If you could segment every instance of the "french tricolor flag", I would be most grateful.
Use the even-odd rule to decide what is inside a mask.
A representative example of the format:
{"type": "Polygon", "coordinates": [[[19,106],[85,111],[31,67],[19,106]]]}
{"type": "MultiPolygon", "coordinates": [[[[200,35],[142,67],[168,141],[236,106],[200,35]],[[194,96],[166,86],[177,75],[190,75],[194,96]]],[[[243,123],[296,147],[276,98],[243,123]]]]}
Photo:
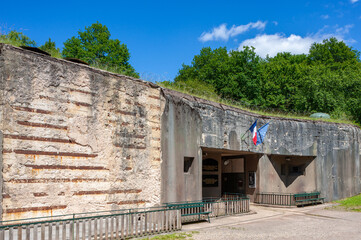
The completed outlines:
{"type": "Polygon", "coordinates": [[[251,126],[249,129],[251,131],[252,135],[252,139],[255,145],[257,144],[257,119],[251,126]]]}

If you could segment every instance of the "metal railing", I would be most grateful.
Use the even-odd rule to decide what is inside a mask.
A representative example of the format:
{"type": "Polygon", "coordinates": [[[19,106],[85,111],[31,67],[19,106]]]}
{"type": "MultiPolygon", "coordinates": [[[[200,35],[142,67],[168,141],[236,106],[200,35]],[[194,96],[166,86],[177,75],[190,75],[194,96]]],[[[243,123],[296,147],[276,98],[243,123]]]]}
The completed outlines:
{"type": "Polygon", "coordinates": [[[256,196],[254,202],[260,204],[274,205],[287,206],[293,206],[295,205],[294,194],[292,193],[256,193],[256,196]]]}
{"type": "Polygon", "coordinates": [[[250,201],[249,198],[241,198],[243,199],[239,199],[231,200],[233,199],[226,200],[222,200],[209,202],[205,202],[205,205],[206,211],[210,211],[210,217],[216,217],[221,216],[238,214],[242,213],[246,213],[250,211],[249,205],[250,201]]]}
{"type": "Polygon", "coordinates": [[[177,230],[181,230],[181,217],[180,210],[174,209],[169,209],[162,207],[145,209],[131,209],[115,211],[108,211],[108,215],[103,212],[87,213],[81,214],[50,216],[51,220],[46,220],[46,217],[42,218],[37,218],[7,221],[1,222],[0,231],[0,240],[35,240],[39,239],[44,240],[67,240],[114,239],[145,236],[153,234],[177,230]]]}
{"type": "MultiPolygon", "coordinates": [[[[217,198],[206,198],[202,200],[177,202],[166,203],[165,205],[172,205],[174,209],[174,205],[178,205],[181,211],[181,215],[188,215],[193,213],[202,212],[210,212],[209,215],[210,217],[214,217],[244,213],[250,212],[250,199],[242,195],[242,198],[238,197],[233,199],[217,198]],[[203,209],[199,209],[200,207],[196,205],[192,208],[192,203],[203,203],[203,209]],[[188,207],[184,206],[188,205],[188,207]]],[[[198,215],[189,216],[182,216],[181,219],[182,223],[194,221],[198,221],[201,217],[198,215]]],[[[201,219],[205,219],[206,215],[201,219]]]]}

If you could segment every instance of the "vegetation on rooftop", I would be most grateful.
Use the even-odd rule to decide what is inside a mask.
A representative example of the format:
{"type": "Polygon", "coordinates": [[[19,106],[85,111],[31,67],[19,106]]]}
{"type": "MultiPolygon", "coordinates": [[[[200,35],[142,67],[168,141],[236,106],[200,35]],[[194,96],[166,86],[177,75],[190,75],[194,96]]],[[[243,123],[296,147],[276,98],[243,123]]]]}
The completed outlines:
{"type": "MultiPolygon", "coordinates": [[[[116,73],[138,78],[139,78],[139,74],[135,70],[129,63],[130,55],[129,51],[126,45],[117,39],[110,39],[111,34],[106,26],[97,22],[88,27],[85,27],[85,31],[78,31],[78,36],[74,36],[65,41],[63,50],[61,51],[51,39],[51,38],[38,48],[48,53],[53,57],[60,58],[74,58],[79,59],[88,63],[93,67],[116,73]]],[[[18,47],[21,46],[38,47],[37,43],[22,33],[15,30],[13,30],[7,33],[0,33],[0,43],[10,44],[18,47]]]]}
{"type": "Polygon", "coordinates": [[[316,112],[322,112],[330,114],[332,119],[327,121],[347,123],[361,123],[361,70],[360,53],[335,38],[325,39],[322,43],[315,43],[310,47],[309,54],[278,53],[275,57],[260,58],[252,47],[245,47],[241,50],[228,51],[225,47],[214,49],[207,47],[202,49],[199,54],[194,57],[191,65],[183,65],[174,81],[166,81],[157,83],[161,86],[218,102],[223,103],[262,114],[310,119],[309,115],[316,112]]]}

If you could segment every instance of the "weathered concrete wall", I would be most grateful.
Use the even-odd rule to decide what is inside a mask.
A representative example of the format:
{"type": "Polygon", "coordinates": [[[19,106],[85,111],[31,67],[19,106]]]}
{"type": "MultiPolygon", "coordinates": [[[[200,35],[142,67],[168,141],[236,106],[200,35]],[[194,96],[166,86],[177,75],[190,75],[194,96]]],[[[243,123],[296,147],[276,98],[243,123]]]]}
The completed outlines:
{"type": "Polygon", "coordinates": [[[201,147],[236,150],[265,154],[258,163],[257,172],[258,181],[257,190],[261,192],[273,189],[275,185],[282,192],[297,192],[315,190],[319,190],[328,201],[350,196],[361,192],[360,156],[361,130],[353,126],[342,124],[276,118],[261,116],[220,104],[200,99],[187,95],[164,89],[165,95],[172,96],[195,110],[194,114],[201,117],[202,132],[201,147]],[[279,155],[311,157],[314,159],[307,169],[306,177],[301,177],[293,182],[288,188],[282,187],[282,177],[274,178],[272,187],[267,178],[276,174],[268,155],[279,155]],[[255,147],[248,137],[247,144],[240,141],[241,137],[256,119],[258,119],[258,126],[271,122],[264,144],[255,147]]]}
{"type": "Polygon", "coordinates": [[[167,160],[162,162],[162,202],[186,201],[202,199],[202,187],[201,183],[202,171],[202,159],[200,146],[201,126],[201,121],[196,111],[176,98],[168,96],[164,112],[162,118],[162,158],[167,160]],[[184,157],[193,157],[194,159],[188,173],[184,173],[184,157]]]}
{"type": "Polygon", "coordinates": [[[85,66],[41,55],[6,45],[0,44],[0,62],[1,105],[0,113],[3,112],[0,129],[3,134],[3,169],[2,216],[3,220],[44,215],[116,209],[160,204],[161,195],[161,124],[160,120],[164,104],[158,87],[143,81],[95,69],[85,66]]]}

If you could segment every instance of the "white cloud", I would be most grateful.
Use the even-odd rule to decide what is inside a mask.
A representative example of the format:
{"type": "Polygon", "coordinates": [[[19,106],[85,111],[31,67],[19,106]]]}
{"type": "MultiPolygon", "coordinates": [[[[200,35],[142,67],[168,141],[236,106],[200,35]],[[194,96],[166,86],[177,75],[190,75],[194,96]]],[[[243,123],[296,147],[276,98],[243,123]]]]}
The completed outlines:
{"type": "Polygon", "coordinates": [[[326,25],[316,33],[303,37],[298,35],[292,34],[288,37],[283,34],[278,33],[274,34],[265,34],[259,35],[254,38],[245,40],[240,43],[238,50],[242,50],[244,46],[251,46],[255,47],[255,52],[262,57],[266,57],[268,54],[271,58],[280,52],[290,52],[293,54],[300,54],[304,53],[307,54],[311,45],[315,42],[322,42],[322,40],[332,37],[336,37],[338,40],[343,41],[347,43],[352,43],[356,42],[354,39],[350,38],[345,39],[350,30],[354,25],[351,24],[341,27],[337,25],[331,27],[326,25]]]}
{"type": "Polygon", "coordinates": [[[358,2],[360,0],[350,0],[352,4],[358,2]]]}
{"type": "Polygon", "coordinates": [[[255,50],[257,54],[264,58],[268,55],[271,57],[275,56],[279,52],[290,52],[294,54],[298,54],[307,53],[311,44],[316,40],[311,37],[302,37],[297,35],[291,34],[288,38],[280,34],[275,34],[271,35],[263,34],[264,35],[259,35],[252,39],[248,39],[242,42],[239,46],[239,50],[242,50],[243,46],[251,46],[255,47],[255,50]]]}
{"type": "Polygon", "coordinates": [[[327,20],[325,19],[329,19],[329,15],[321,15],[321,18],[327,20]]]}
{"type": "Polygon", "coordinates": [[[348,34],[350,29],[355,25],[352,24],[348,24],[350,25],[345,25],[344,27],[340,27],[336,29],[336,33],[339,35],[343,35],[348,34]]]}
{"type": "Polygon", "coordinates": [[[229,37],[234,37],[247,31],[251,29],[265,30],[264,29],[266,25],[266,22],[258,21],[256,22],[251,22],[245,25],[240,25],[238,26],[234,25],[229,29],[228,30],[226,24],[221,24],[220,26],[216,27],[210,32],[203,32],[199,38],[200,41],[204,42],[208,41],[221,40],[228,41],[229,37]]]}

